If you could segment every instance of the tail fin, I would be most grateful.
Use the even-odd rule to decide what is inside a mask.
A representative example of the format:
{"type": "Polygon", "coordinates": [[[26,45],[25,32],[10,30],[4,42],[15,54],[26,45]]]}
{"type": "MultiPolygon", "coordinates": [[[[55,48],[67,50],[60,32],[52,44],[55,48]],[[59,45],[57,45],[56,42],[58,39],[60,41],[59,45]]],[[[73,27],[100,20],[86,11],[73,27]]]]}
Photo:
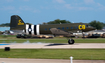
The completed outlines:
{"type": "Polygon", "coordinates": [[[14,16],[11,16],[10,29],[11,30],[21,30],[25,29],[25,24],[23,20],[17,15],[12,15],[14,16]]]}

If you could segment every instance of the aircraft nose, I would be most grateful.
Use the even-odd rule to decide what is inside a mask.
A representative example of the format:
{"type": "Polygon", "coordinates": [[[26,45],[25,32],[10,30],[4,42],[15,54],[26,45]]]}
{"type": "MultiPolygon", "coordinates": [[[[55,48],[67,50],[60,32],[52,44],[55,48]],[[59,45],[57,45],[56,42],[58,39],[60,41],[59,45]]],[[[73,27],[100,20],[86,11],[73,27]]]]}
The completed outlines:
{"type": "Polygon", "coordinates": [[[94,27],[86,27],[84,31],[83,29],[83,32],[87,32],[92,30],[96,30],[95,29],[94,27]]]}
{"type": "Polygon", "coordinates": [[[95,30],[95,28],[93,27],[89,28],[92,30],[95,30]]]}
{"type": "Polygon", "coordinates": [[[86,30],[88,31],[95,30],[95,28],[93,27],[87,27],[86,30]]]}

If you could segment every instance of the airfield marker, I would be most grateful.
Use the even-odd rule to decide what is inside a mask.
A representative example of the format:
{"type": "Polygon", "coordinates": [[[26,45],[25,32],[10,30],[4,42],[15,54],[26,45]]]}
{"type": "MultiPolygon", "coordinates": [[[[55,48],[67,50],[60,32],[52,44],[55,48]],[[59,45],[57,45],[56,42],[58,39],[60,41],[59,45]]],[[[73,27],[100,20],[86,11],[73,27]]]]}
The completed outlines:
{"type": "Polygon", "coordinates": [[[70,59],[71,63],[73,63],[73,57],[71,55],[70,59]]]}

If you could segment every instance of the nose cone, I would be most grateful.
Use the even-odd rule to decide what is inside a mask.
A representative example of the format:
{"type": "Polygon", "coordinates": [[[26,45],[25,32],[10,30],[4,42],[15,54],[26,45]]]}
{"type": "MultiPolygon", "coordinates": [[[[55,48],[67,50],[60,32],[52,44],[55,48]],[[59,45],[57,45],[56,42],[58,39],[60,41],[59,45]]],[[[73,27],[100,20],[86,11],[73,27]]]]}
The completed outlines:
{"type": "Polygon", "coordinates": [[[83,32],[92,31],[90,30],[95,30],[95,28],[93,27],[86,27],[84,31],[83,29],[83,32]]]}

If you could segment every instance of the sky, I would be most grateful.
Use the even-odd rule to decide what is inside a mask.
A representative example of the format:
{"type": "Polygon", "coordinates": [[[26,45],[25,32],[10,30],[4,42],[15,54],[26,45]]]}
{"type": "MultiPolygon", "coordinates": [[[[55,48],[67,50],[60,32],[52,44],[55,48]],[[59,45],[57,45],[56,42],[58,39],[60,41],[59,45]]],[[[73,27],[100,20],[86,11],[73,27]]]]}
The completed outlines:
{"type": "Polygon", "coordinates": [[[105,0],[0,0],[0,24],[5,23],[10,23],[10,17],[13,15],[18,15],[22,18],[24,22],[28,23],[37,24],[42,24],[43,22],[47,22],[57,20],[55,19],[65,20],[69,21],[73,23],[78,23],[82,22],[84,23],[88,23],[94,20],[95,20],[105,23],[105,0]]]}

